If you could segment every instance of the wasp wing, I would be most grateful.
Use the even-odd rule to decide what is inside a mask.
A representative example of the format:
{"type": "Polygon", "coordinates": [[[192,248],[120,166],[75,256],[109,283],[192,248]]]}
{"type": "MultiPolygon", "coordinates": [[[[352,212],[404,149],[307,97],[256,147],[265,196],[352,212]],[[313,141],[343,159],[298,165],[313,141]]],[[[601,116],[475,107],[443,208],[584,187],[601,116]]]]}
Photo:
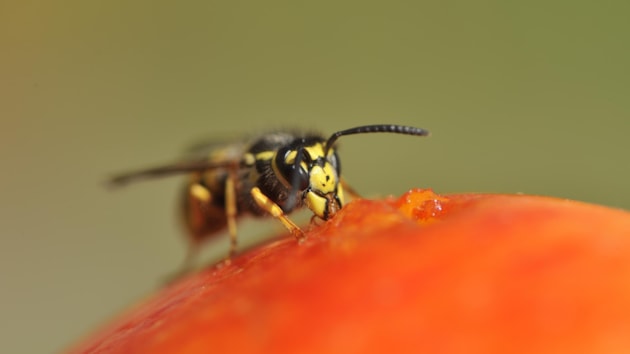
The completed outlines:
{"type": "Polygon", "coordinates": [[[243,165],[242,159],[247,145],[243,142],[235,142],[229,143],[216,140],[196,145],[188,151],[182,161],[166,165],[126,173],[115,176],[109,180],[109,185],[114,187],[124,185],[128,183],[147,179],[163,177],[185,173],[202,172],[220,168],[230,168],[237,169],[243,165]]]}
{"type": "Polygon", "coordinates": [[[115,176],[109,180],[109,185],[116,187],[125,185],[129,183],[147,179],[163,177],[184,173],[201,172],[221,168],[238,168],[241,164],[239,160],[212,161],[206,160],[199,160],[195,161],[188,161],[180,162],[168,165],[160,166],[122,174],[115,176]]]}

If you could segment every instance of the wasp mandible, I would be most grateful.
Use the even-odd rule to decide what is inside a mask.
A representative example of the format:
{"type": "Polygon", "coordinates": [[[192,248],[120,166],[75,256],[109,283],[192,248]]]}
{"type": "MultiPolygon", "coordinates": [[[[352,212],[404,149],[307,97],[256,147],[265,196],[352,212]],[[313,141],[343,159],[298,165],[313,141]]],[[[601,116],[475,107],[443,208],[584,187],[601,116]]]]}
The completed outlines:
{"type": "Polygon", "coordinates": [[[189,256],[196,251],[201,242],[227,228],[230,236],[230,257],[234,255],[237,247],[237,235],[236,218],[242,215],[271,216],[277,219],[299,240],[304,239],[304,231],[285,215],[303,206],[308,207],[318,219],[329,220],[344,206],[344,190],[350,194],[355,194],[341,177],[340,161],[335,148],[336,139],[346,135],[370,133],[393,133],[418,136],[426,136],[430,133],[424,129],[408,126],[380,124],[362,126],[335,132],[326,139],[322,135],[276,132],[262,135],[248,142],[232,143],[213,150],[205,157],[119,175],[111,180],[112,185],[122,185],[135,180],[185,173],[189,173],[191,177],[184,194],[183,213],[190,240],[189,256]]]}

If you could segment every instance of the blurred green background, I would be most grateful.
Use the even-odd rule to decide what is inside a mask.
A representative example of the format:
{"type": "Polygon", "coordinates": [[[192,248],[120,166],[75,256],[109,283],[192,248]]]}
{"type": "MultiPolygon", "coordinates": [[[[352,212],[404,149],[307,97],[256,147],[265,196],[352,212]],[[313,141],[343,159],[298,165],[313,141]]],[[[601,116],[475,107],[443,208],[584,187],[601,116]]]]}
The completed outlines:
{"type": "MultiPolygon", "coordinates": [[[[344,176],[363,194],[374,196],[402,193],[413,187],[432,188],[440,193],[472,191],[543,194],[630,209],[628,154],[630,150],[629,1],[540,1],[428,1],[350,2],[208,1],[27,1],[0,3],[0,138],[1,268],[0,319],[2,353],[57,352],[155,290],[165,275],[178,268],[186,250],[174,211],[182,177],[148,182],[113,192],[102,186],[107,177],[114,173],[176,160],[186,146],[201,139],[228,137],[282,127],[296,127],[331,132],[361,124],[392,123],[415,125],[432,130],[431,139],[386,135],[353,136],[340,140],[344,176]]],[[[282,230],[275,222],[248,221],[240,231],[243,242],[261,233],[259,227],[282,230]]],[[[221,237],[211,252],[224,255],[228,237],[221,237]]]]}

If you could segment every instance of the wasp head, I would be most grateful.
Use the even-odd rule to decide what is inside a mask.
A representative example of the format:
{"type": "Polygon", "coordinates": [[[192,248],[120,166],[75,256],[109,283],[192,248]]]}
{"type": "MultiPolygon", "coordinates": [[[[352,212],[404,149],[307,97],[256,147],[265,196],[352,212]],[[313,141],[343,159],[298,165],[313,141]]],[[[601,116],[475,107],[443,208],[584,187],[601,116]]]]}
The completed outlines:
{"type": "Polygon", "coordinates": [[[284,183],[290,190],[284,209],[291,210],[298,202],[304,204],[317,216],[325,220],[330,219],[344,204],[342,188],[339,184],[340,168],[338,157],[334,149],[325,149],[321,139],[300,138],[291,145],[278,150],[274,163],[284,183]]]}

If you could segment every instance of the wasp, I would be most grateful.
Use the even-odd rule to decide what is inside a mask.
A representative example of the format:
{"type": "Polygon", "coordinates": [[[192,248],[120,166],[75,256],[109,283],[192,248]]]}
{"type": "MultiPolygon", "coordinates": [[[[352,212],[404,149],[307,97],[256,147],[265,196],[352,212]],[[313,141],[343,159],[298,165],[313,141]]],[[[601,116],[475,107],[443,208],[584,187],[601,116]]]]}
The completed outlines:
{"type": "Polygon", "coordinates": [[[190,259],[203,241],[227,229],[230,236],[230,249],[228,259],[235,254],[237,243],[237,218],[246,214],[257,216],[271,216],[279,220],[298,241],[304,239],[305,235],[301,228],[286,216],[293,211],[304,206],[313,211],[313,218],[329,220],[345,205],[344,192],[356,197],[357,193],[352,190],[341,177],[341,167],[335,144],[340,137],[354,134],[375,133],[393,133],[417,136],[426,136],[430,133],[424,129],[409,126],[380,124],[360,126],[335,132],[327,138],[317,134],[300,134],[282,131],[261,135],[253,140],[228,144],[214,149],[206,156],[120,175],[110,180],[113,185],[122,185],[137,180],[186,173],[190,174],[190,180],[185,187],[183,202],[183,216],[189,236],[189,253],[186,259],[190,259]]]}

